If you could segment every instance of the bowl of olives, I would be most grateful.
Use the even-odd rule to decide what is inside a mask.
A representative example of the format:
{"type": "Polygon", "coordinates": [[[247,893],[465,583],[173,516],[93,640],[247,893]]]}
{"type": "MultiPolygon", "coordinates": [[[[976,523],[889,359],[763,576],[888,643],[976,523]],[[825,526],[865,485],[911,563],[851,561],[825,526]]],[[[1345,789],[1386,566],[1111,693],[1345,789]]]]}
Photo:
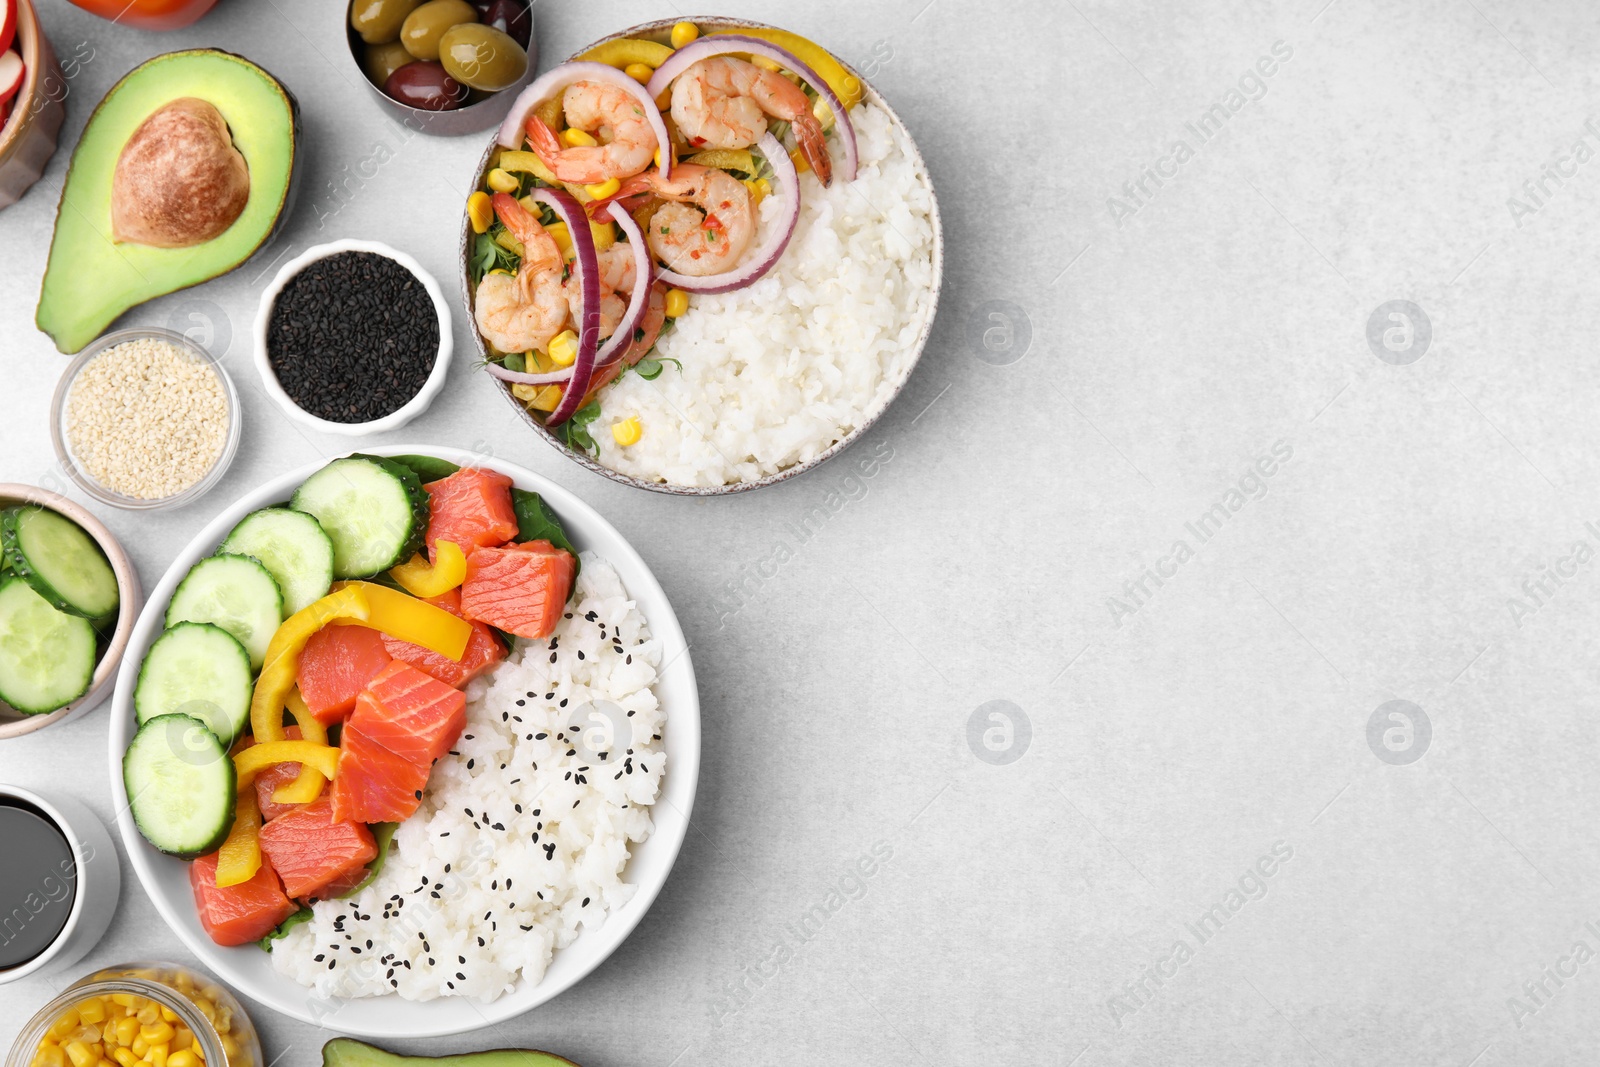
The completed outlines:
{"type": "Polygon", "coordinates": [[[430,134],[456,135],[483,131],[498,126],[518,93],[534,76],[536,61],[531,0],[349,0],[347,34],[352,58],[382,104],[411,129],[430,134]]]}

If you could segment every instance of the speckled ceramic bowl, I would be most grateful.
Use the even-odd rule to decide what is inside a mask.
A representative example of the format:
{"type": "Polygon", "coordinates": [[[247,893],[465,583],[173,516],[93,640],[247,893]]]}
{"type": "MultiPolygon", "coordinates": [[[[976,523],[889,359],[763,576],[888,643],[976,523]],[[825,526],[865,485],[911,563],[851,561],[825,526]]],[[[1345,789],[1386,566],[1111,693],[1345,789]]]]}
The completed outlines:
{"type": "Polygon", "coordinates": [[[23,715],[0,702],[0,740],[17,737],[76,718],[99,704],[111,694],[117,670],[142,603],[139,577],[130,560],[110,531],[90,512],[65,497],[38,487],[20,484],[0,484],[0,508],[24,504],[38,505],[57,512],[80,526],[101,548],[111,565],[118,584],[120,601],[115,627],[96,667],[87,694],[62,708],[45,714],[23,715]]]}
{"type": "MultiPolygon", "coordinates": [[[[565,456],[596,474],[635,488],[668,494],[699,497],[725,495],[758,489],[785,481],[822,465],[860,439],[895,400],[914,371],[929,338],[935,319],[943,272],[943,240],[937,197],[933,194],[931,217],[933,229],[933,285],[926,319],[914,342],[912,357],[884,402],[850,433],[813,458],[757,480],[705,487],[646,481],[612,469],[589,455],[572,450],[512,395],[509,383],[496,381],[496,386],[531,429],[565,456]]],[[[472,323],[473,294],[470,271],[471,253],[475,236],[464,210],[460,234],[461,285],[467,320],[472,323]]],[[[676,20],[667,19],[644,23],[602,38],[576,52],[576,56],[616,39],[638,36],[666,41],[676,20]]],[[[851,66],[843,64],[863,85],[864,99],[885,111],[906,135],[914,161],[926,174],[927,168],[902,120],[872,85],[851,66]]],[[[705,17],[691,19],[704,33],[752,28],[773,29],[769,24],[731,18],[705,17]]],[[[498,145],[492,138],[477,162],[471,181],[475,188],[498,145]]],[[[479,358],[487,361],[488,355],[483,339],[475,328],[470,331],[479,358]]]]}

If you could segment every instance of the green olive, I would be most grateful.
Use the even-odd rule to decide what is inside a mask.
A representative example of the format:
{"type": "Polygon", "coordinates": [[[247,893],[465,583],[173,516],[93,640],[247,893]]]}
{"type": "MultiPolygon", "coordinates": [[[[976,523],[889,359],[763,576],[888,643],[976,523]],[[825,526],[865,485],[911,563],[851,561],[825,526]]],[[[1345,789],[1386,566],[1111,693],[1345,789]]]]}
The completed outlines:
{"type": "Polygon", "coordinates": [[[426,61],[438,61],[440,53],[440,40],[446,31],[461,23],[477,23],[477,12],[467,0],[428,0],[405,17],[400,33],[400,40],[414,58],[426,61]]]}
{"type": "Polygon", "coordinates": [[[350,10],[350,24],[367,44],[381,44],[396,41],[399,37],[403,23],[409,14],[421,4],[423,0],[353,0],[350,10]]]}
{"type": "Polygon", "coordinates": [[[385,43],[365,46],[364,51],[363,69],[369,78],[375,85],[382,87],[387,81],[390,75],[399,68],[415,60],[398,40],[385,43]]]}
{"type": "Polygon", "coordinates": [[[443,34],[439,46],[440,60],[449,74],[458,81],[474,89],[495,93],[517,83],[527,71],[527,55],[524,49],[506,33],[484,24],[460,24],[452,27],[443,34]]]}

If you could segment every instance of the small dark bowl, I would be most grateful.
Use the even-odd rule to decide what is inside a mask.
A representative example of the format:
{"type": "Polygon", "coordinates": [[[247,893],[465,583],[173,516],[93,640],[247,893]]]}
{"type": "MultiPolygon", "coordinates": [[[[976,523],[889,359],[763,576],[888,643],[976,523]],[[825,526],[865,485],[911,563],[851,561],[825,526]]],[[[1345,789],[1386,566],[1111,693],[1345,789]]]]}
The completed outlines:
{"type": "Polygon", "coordinates": [[[344,23],[348,52],[359,79],[390,114],[408,128],[429,135],[454,136],[480,132],[498,127],[522,89],[534,79],[538,65],[537,28],[534,24],[534,2],[528,0],[530,27],[527,68],[522,78],[514,84],[474,104],[450,111],[433,111],[411,107],[394,100],[368,78],[360,57],[364,43],[350,25],[350,12],[355,0],[346,4],[344,23]]]}

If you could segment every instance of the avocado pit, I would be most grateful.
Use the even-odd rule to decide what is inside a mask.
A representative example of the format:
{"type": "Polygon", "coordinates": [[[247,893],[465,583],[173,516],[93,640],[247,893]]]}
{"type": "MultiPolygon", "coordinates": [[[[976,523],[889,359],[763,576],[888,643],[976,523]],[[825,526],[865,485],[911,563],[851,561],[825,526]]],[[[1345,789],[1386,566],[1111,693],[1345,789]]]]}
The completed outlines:
{"type": "Polygon", "coordinates": [[[213,103],[193,97],[173,99],[147,117],[124,146],[118,158],[113,177],[111,201],[113,239],[119,243],[134,243],[163,248],[186,248],[209,241],[223,234],[242,214],[249,199],[250,177],[247,162],[234,144],[228,124],[213,103]]]}

